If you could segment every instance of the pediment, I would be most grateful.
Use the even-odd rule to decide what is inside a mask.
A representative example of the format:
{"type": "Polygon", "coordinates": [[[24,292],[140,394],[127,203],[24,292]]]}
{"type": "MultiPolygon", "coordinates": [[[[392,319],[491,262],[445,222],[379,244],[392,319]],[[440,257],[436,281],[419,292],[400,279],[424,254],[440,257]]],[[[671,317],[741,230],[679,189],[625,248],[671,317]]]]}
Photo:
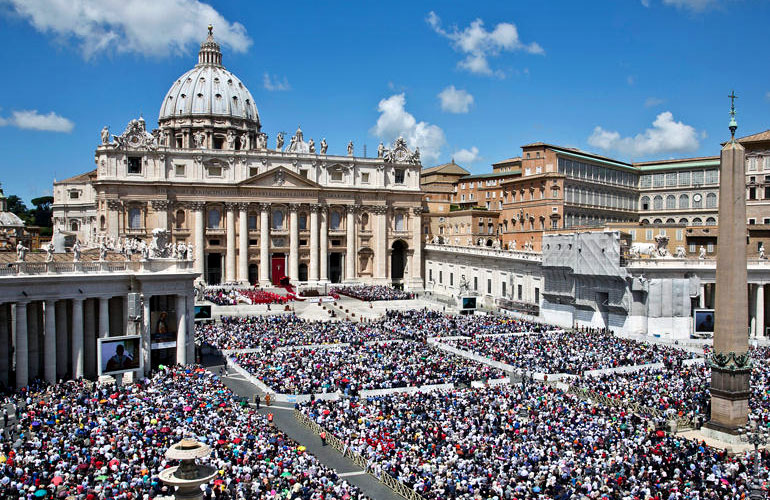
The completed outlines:
{"type": "Polygon", "coordinates": [[[318,183],[299,175],[284,167],[279,166],[244,180],[239,185],[244,187],[297,188],[317,188],[321,187],[318,183]]]}

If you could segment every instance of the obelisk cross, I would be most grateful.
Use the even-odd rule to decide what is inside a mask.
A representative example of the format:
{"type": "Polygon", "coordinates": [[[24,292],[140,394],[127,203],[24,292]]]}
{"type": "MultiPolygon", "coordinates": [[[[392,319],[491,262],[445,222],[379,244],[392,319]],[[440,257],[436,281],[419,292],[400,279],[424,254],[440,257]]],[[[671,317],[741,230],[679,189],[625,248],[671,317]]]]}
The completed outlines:
{"type": "Polygon", "coordinates": [[[730,117],[731,117],[729,125],[729,129],[731,130],[732,140],[734,142],[735,137],[735,132],[737,129],[737,123],[735,119],[735,113],[734,99],[738,97],[735,95],[733,90],[728,96],[731,100],[731,104],[730,117]]]}

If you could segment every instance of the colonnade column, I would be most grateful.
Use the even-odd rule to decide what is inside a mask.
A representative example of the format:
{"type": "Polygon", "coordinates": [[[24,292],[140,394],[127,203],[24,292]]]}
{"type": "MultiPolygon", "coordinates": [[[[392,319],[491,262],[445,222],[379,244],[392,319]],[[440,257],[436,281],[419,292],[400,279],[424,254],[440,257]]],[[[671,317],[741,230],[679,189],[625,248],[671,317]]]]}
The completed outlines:
{"type": "Polygon", "coordinates": [[[295,204],[291,204],[289,208],[289,237],[290,241],[289,256],[289,273],[288,273],[290,280],[294,281],[298,280],[299,258],[299,246],[298,223],[298,206],[295,204]]]}
{"type": "Polygon", "coordinates": [[[239,215],[239,231],[238,254],[238,281],[245,284],[249,284],[248,271],[249,239],[248,230],[248,203],[238,203],[239,215]]]}
{"type": "Polygon", "coordinates": [[[200,275],[198,278],[205,281],[204,270],[204,263],[205,247],[204,238],[205,234],[204,213],[205,203],[201,202],[191,202],[191,207],[194,212],[194,260],[194,271],[200,275]]]}
{"type": "Polygon", "coordinates": [[[12,344],[11,334],[9,326],[10,310],[10,305],[0,303],[0,382],[8,388],[9,380],[9,375],[10,347],[12,344]]]}
{"type": "Polygon", "coordinates": [[[27,302],[16,302],[16,309],[16,388],[19,389],[28,385],[29,381],[29,354],[27,322],[27,302]]]}
{"type": "Polygon", "coordinates": [[[44,317],[44,378],[47,383],[52,384],[56,384],[56,327],[55,300],[45,300],[44,317]]]}
{"type": "Polygon", "coordinates": [[[98,338],[104,338],[109,337],[110,330],[109,319],[109,298],[105,297],[99,297],[99,311],[98,334],[98,338]]]}
{"type": "Polygon", "coordinates": [[[188,333],[186,340],[186,358],[189,364],[197,362],[195,355],[195,349],[194,334],[195,330],[194,325],[194,296],[191,292],[186,295],[186,318],[187,322],[186,329],[188,333]]]}
{"type": "Polygon", "coordinates": [[[326,282],[329,280],[328,275],[328,212],[326,206],[321,206],[319,211],[320,221],[320,254],[319,258],[320,262],[320,281],[326,282]]]}
{"type": "Polygon", "coordinates": [[[308,279],[312,282],[317,282],[319,278],[318,260],[319,248],[319,226],[318,215],[319,205],[312,205],[310,208],[310,251],[309,274],[308,279]]]}
{"type": "Polygon", "coordinates": [[[225,203],[226,219],[226,264],[225,281],[229,283],[236,281],[235,270],[236,272],[235,237],[235,205],[232,203],[225,203]]]}
{"type": "Polygon", "coordinates": [[[355,250],[356,228],[355,220],[356,206],[354,205],[347,206],[346,234],[347,238],[346,253],[346,262],[345,281],[351,281],[355,280],[355,250]]]}
{"type": "Polygon", "coordinates": [[[55,310],[56,320],[56,366],[56,374],[57,380],[63,378],[67,372],[68,368],[68,302],[65,300],[60,300],[56,302],[55,310]]]}
{"type": "Polygon", "coordinates": [[[375,212],[377,214],[376,229],[376,243],[377,247],[375,252],[376,264],[375,277],[380,280],[387,281],[387,252],[388,248],[387,243],[387,206],[379,206],[375,212]]]}
{"type": "Polygon", "coordinates": [[[421,217],[422,211],[422,207],[413,207],[412,227],[413,241],[413,252],[412,265],[410,268],[410,278],[413,282],[412,286],[422,287],[421,281],[422,281],[421,271],[422,265],[422,254],[421,256],[422,244],[421,234],[422,226],[421,217]]]}
{"type": "Polygon", "coordinates": [[[705,295],[706,293],[706,289],[705,284],[701,284],[700,286],[699,305],[700,308],[705,308],[706,299],[705,295]]]}
{"type": "Polygon", "coordinates": [[[755,326],[756,337],[765,337],[765,285],[761,282],[757,287],[756,304],[754,308],[754,315],[756,319],[755,326]]]}
{"type": "Polygon", "coordinates": [[[97,360],[96,350],[95,299],[86,299],[84,305],[84,376],[89,377],[95,376],[97,370],[96,366],[97,360]]]}
{"type": "Polygon", "coordinates": [[[84,376],[84,333],[83,310],[83,298],[74,298],[72,301],[72,342],[71,346],[72,350],[72,375],[75,380],[84,376]]]}
{"type": "Polygon", "coordinates": [[[186,312],[186,297],[183,295],[176,295],[177,332],[176,349],[176,362],[183,365],[187,363],[186,350],[187,325],[186,312]]]}
{"type": "Polygon", "coordinates": [[[269,261],[269,205],[262,203],[259,205],[260,209],[260,259],[259,266],[260,286],[270,286],[269,273],[270,264],[269,261]]]}
{"type": "Polygon", "coordinates": [[[143,297],[142,308],[143,306],[143,321],[141,333],[142,340],[141,341],[143,353],[144,374],[148,375],[151,369],[151,330],[152,326],[151,319],[151,295],[145,294],[143,297]]]}

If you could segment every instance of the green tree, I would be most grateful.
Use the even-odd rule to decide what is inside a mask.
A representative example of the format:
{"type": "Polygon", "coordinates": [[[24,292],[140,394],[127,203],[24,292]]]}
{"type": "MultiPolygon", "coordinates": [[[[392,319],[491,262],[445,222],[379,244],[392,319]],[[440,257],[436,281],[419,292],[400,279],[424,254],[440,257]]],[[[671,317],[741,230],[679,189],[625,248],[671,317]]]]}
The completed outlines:
{"type": "Polygon", "coordinates": [[[7,199],[8,211],[13,213],[20,217],[25,223],[30,223],[30,219],[31,219],[29,210],[26,206],[22,199],[16,195],[10,195],[7,199]]]}
{"type": "Polygon", "coordinates": [[[42,228],[52,227],[52,204],[55,199],[51,196],[43,196],[31,200],[31,202],[36,208],[30,212],[34,225],[39,226],[42,228]]]}

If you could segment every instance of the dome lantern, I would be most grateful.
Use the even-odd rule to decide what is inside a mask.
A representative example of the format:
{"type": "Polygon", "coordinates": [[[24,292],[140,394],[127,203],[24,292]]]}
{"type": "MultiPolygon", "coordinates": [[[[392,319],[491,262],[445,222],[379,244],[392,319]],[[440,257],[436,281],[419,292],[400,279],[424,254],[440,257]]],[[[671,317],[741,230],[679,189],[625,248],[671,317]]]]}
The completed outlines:
{"type": "Polygon", "coordinates": [[[208,25],[208,36],[205,41],[202,42],[200,48],[198,61],[198,65],[205,65],[222,66],[222,55],[219,44],[214,40],[213,33],[213,25],[208,25]]]}

